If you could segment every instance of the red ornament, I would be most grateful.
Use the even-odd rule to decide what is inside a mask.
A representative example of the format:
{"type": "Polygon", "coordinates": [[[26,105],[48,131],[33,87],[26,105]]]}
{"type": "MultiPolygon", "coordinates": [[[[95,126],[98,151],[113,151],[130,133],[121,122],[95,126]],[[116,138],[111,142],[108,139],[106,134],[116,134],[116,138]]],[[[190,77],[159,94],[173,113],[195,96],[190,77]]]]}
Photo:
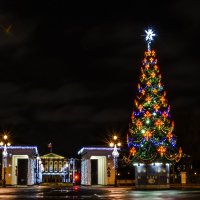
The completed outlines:
{"type": "Polygon", "coordinates": [[[162,115],[165,120],[168,116],[167,112],[165,110],[162,115]]]}

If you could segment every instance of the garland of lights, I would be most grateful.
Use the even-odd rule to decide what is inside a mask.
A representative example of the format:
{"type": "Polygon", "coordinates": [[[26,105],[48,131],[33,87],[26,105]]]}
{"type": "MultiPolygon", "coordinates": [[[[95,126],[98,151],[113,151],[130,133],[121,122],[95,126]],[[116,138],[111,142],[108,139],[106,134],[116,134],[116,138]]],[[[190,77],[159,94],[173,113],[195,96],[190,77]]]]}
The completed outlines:
{"type": "MultiPolygon", "coordinates": [[[[83,147],[82,149],[78,151],[78,155],[83,154],[81,153],[85,150],[100,150],[100,151],[104,150],[109,151],[113,151],[113,148],[103,147],[83,147]]],[[[120,148],[117,148],[117,150],[120,150],[120,148]]]]}
{"type": "MultiPolygon", "coordinates": [[[[38,151],[37,146],[8,146],[5,148],[10,149],[24,149],[22,150],[27,149],[33,149],[37,152],[35,153],[38,154],[38,151]]],[[[0,149],[4,149],[4,146],[0,146],[0,149]]]]}

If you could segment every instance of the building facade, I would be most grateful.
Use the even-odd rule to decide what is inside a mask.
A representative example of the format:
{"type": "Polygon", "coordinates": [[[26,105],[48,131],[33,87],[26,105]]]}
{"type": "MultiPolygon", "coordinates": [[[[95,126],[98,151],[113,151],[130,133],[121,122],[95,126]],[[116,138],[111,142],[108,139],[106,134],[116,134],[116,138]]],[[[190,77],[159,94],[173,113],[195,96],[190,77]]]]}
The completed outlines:
{"type": "Polygon", "coordinates": [[[39,157],[38,150],[36,146],[7,146],[6,149],[6,157],[2,155],[5,151],[5,147],[1,145],[0,149],[2,152],[1,157],[1,182],[5,181],[6,186],[7,185],[33,185],[41,182],[42,177],[41,172],[41,165],[39,157]]]}
{"type": "Polygon", "coordinates": [[[42,166],[43,164],[42,178],[42,182],[73,182],[73,178],[76,170],[75,169],[75,159],[71,158],[72,159],[68,159],[65,157],[51,152],[51,153],[46,154],[41,156],[42,166]]]}
{"type": "Polygon", "coordinates": [[[114,148],[96,147],[82,147],[78,153],[81,157],[81,185],[113,185],[115,181],[115,171],[113,159],[112,155],[113,149],[114,148]]]}

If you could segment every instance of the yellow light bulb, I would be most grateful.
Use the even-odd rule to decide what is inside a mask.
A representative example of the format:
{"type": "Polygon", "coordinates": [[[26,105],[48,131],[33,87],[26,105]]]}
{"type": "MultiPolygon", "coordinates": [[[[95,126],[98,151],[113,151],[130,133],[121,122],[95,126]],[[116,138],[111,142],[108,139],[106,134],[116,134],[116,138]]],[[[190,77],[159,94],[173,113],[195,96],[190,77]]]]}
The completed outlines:
{"type": "Polygon", "coordinates": [[[110,147],[113,147],[114,145],[114,143],[112,141],[110,144],[110,147]]]}
{"type": "Polygon", "coordinates": [[[2,137],[6,140],[8,137],[9,136],[5,135],[2,137]]]}
{"type": "Polygon", "coordinates": [[[119,142],[116,144],[119,146],[121,146],[121,143],[119,142]]]}

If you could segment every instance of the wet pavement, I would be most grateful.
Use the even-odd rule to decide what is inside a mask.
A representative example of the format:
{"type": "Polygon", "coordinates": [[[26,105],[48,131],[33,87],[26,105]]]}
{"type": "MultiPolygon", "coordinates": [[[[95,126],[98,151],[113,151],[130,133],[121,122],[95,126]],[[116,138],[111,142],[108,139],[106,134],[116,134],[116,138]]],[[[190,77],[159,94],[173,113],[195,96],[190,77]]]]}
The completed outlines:
{"type": "Polygon", "coordinates": [[[26,200],[35,199],[68,199],[93,200],[91,199],[98,200],[115,200],[113,199],[122,200],[134,200],[138,199],[149,200],[153,199],[158,200],[187,200],[185,199],[195,200],[200,199],[200,188],[182,188],[166,190],[137,190],[132,187],[106,187],[98,186],[94,187],[88,186],[59,187],[52,187],[36,186],[31,187],[20,187],[0,188],[0,199],[6,199],[4,200],[11,199],[9,200],[18,199],[26,200]]]}

